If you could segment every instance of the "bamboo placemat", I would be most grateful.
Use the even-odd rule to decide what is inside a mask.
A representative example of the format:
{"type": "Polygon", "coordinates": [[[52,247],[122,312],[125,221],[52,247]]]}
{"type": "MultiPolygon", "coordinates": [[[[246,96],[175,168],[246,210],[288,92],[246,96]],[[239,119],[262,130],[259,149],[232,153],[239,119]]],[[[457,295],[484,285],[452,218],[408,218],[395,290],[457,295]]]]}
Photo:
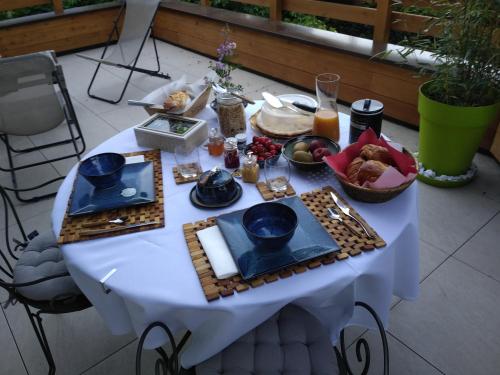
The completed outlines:
{"type": "Polygon", "coordinates": [[[281,192],[277,192],[270,190],[266,183],[261,181],[256,184],[256,186],[264,200],[267,201],[296,195],[296,193],[292,185],[288,183],[287,185],[287,189],[285,191],[281,192]]]}
{"type": "Polygon", "coordinates": [[[198,176],[194,177],[186,178],[181,175],[177,167],[173,167],[172,171],[173,171],[174,178],[176,185],[183,184],[198,181],[199,177],[202,173],[201,167],[199,170],[198,176]]]}
{"type": "MultiPolygon", "coordinates": [[[[305,205],[316,217],[327,231],[337,242],[340,247],[339,251],[299,264],[284,269],[276,273],[268,274],[245,282],[239,275],[223,280],[217,279],[203,248],[197,237],[196,232],[216,224],[216,219],[214,218],[183,225],[184,234],[193,263],[205,295],[208,301],[232,295],[236,292],[244,292],[251,287],[255,287],[297,274],[325,265],[331,264],[338,260],[343,260],[351,256],[361,255],[363,251],[369,251],[386,246],[385,242],[332,187],[328,186],[311,192],[302,194],[300,197],[305,205]],[[351,209],[351,213],[360,220],[375,237],[374,239],[354,236],[348,229],[337,221],[332,221],[327,215],[327,208],[335,206],[329,195],[332,190],[351,209]]],[[[349,219],[350,225],[360,231],[359,225],[349,219]]]]}
{"type": "MultiPolygon", "coordinates": [[[[58,242],[60,244],[76,242],[84,240],[109,237],[155,229],[164,227],[164,202],[161,155],[159,150],[153,150],[122,154],[127,157],[129,156],[144,155],[144,161],[153,161],[155,193],[156,200],[154,202],[142,205],[127,207],[86,215],[70,217],[68,214],[71,198],[70,198],[63,223],[58,242]],[[104,234],[88,236],[80,236],[81,231],[91,229],[82,227],[83,224],[112,219],[116,218],[122,216],[128,216],[127,224],[132,224],[156,220],[161,224],[133,228],[104,234]]],[[[99,229],[108,229],[116,227],[117,225],[110,224],[103,226],[99,226],[99,229]]]]}

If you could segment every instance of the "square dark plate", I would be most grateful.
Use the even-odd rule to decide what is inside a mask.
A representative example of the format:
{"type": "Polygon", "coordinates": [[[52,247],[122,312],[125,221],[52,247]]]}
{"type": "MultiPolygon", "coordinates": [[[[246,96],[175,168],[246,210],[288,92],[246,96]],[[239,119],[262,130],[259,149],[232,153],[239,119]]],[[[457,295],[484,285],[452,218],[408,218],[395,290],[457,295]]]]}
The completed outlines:
{"type": "Polygon", "coordinates": [[[285,267],[318,257],[340,249],[337,243],[324,228],[298,197],[291,197],[276,201],[292,208],[298,216],[298,225],[293,237],[283,249],[272,250],[257,249],[247,236],[245,230],[241,224],[243,215],[246,210],[242,210],[219,216],[216,220],[235,261],[243,279],[248,280],[264,274],[274,272],[285,267]]]}
{"type": "Polygon", "coordinates": [[[75,180],[73,192],[70,205],[69,216],[74,216],[98,212],[117,208],[150,203],[155,201],[155,192],[153,168],[153,163],[152,161],[129,164],[124,165],[121,181],[111,188],[103,189],[97,189],[78,173],[75,180]],[[131,188],[135,190],[135,194],[131,196],[127,196],[130,191],[123,190],[131,188]]]}

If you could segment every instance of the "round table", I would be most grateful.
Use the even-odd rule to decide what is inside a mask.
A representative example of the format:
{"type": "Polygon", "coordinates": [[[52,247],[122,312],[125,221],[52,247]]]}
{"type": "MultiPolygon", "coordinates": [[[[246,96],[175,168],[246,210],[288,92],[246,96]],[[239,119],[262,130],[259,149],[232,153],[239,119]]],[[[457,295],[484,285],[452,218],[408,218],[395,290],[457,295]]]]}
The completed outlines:
{"type": "MultiPolygon", "coordinates": [[[[188,196],[193,184],[175,185],[171,167],[175,166],[173,154],[162,151],[165,222],[164,228],[102,239],[96,239],[63,245],[62,250],[70,273],[78,285],[95,307],[113,334],[124,334],[133,330],[139,335],[153,321],[163,321],[174,331],[189,330],[193,333],[181,356],[182,365],[187,368],[197,364],[210,357],[290,303],[299,305],[317,317],[329,331],[334,343],[341,329],[350,324],[371,327],[370,318],[357,310],[353,312],[354,300],[360,300],[370,304],[387,325],[392,294],[407,299],[416,299],[418,292],[418,235],[417,184],[413,185],[399,196],[383,204],[361,203],[346,197],[352,205],[387,243],[386,247],[255,288],[207,303],[191,259],[183,235],[182,225],[244,208],[263,201],[255,186],[242,183],[244,190],[243,197],[231,207],[209,211],[196,208],[191,204],[188,196]],[[99,281],[112,269],[118,270],[105,282],[110,291],[107,295],[99,281]]],[[[313,173],[292,171],[291,183],[298,194],[328,185],[343,193],[332,172],[326,169],[313,173]]],[[[133,129],[130,128],[114,136],[91,151],[89,155],[105,152],[118,152],[122,153],[145,150],[136,143],[133,129]]],[[[54,232],[59,233],[76,173],[76,166],[70,172],[59,189],[52,214],[54,232]]],[[[201,150],[203,170],[221,164],[221,158],[212,157],[201,150]]],[[[347,146],[349,118],[341,113],[341,146],[347,146]]],[[[197,116],[207,120],[210,126],[216,124],[216,115],[209,107],[197,116]]],[[[165,337],[153,335],[148,343],[151,348],[164,344],[165,337]]],[[[247,107],[247,116],[259,108],[259,104],[247,107]]],[[[249,138],[254,133],[248,126],[249,138]]]]}

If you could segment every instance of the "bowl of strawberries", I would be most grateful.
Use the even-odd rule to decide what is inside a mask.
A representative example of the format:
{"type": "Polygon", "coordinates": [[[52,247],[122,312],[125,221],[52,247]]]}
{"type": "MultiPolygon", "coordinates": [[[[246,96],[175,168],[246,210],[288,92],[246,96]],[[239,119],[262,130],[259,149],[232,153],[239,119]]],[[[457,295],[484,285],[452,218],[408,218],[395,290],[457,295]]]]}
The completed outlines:
{"type": "Polygon", "coordinates": [[[251,153],[257,156],[257,160],[260,167],[264,169],[264,162],[267,158],[274,162],[278,160],[281,154],[282,144],[274,143],[271,138],[263,136],[254,136],[251,143],[245,147],[245,154],[251,153]]]}

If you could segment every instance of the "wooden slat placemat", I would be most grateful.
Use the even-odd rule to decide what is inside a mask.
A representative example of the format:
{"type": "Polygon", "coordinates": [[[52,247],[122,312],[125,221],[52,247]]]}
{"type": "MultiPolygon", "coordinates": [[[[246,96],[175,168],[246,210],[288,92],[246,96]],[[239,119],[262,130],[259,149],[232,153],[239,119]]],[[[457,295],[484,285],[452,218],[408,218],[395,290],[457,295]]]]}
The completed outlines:
{"type": "MultiPolygon", "coordinates": [[[[129,156],[144,155],[144,161],[153,161],[155,193],[156,198],[155,202],[142,205],[127,207],[105,211],[93,214],[71,217],[68,215],[71,198],[70,198],[58,241],[59,244],[63,244],[92,239],[109,237],[155,229],[164,227],[164,199],[161,158],[161,154],[159,150],[153,150],[122,154],[127,157],[129,156]],[[112,219],[116,218],[121,216],[128,216],[127,224],[132,224],[149,221],[157,220],[160,224],[138,227],[104,234],[88,236],[80,236],[80,231],[97,228],[86,228],[82,227],[83,224],[112,219]]],[[[108,225],[97,227],[100,229],[109,229],[117,226],[109,223],[108,225]]]]}
{"type": "Polygon", "coordinates": [[[202,173],[203,172],[200,167],[198,176],[194,177],[186,178],[181,175],[177,167],[173,167],[172,171],[174,176],[174,180],[177,185],[182,184],[198,181],[199,177],[202,173]]]}
{"type": "MultiPolygon", "coordinates": [[[[208,301],[232,295],[236,292],[244,292],[251,287],[255,288],[268,283],[316,268],[325,265],[331,264],[338,260],[343,260],[351,256],[361,255],[363,251],[371,251],[377,248],[385,247],[386,243],[332,187],[328,186],[309,193],[304,193],[300,197],[306,206],[316,217],[327,231],[337,242],[341,249],[336,252],[296,265],[286,268],[276,273],[265,275],[246,282],[239,275],[223,280],[217,279],[203,248],[196,235],[197,231],[216,225],[216,219],[214,218],[183,225],[184,234],[193,263],[205,295],[208,301]],[[327,207],[335,207],[329,194],[331,190],[351,209],[351,213],[360,220],[375,237],[374,239],[354,236],[348,229],[337,221],[332,221],[327,214],[327,207]]],[[[357,223],[349,220],[350,225],[360,231],[362,230],[357,223]]]]}
{"type": "Polygon", "coordinates": [[[272,191],[270,190],[266,183],[261,181],[256,184],[256,186],[259,192],[265,201],[273,200],[274,199],[278,199],[286,197],[290,197],[296,195],[296,193],[292,185],[288,183],[287,185],[287,189],[286,190],[282,192],[278,192],[272,191]]]}

